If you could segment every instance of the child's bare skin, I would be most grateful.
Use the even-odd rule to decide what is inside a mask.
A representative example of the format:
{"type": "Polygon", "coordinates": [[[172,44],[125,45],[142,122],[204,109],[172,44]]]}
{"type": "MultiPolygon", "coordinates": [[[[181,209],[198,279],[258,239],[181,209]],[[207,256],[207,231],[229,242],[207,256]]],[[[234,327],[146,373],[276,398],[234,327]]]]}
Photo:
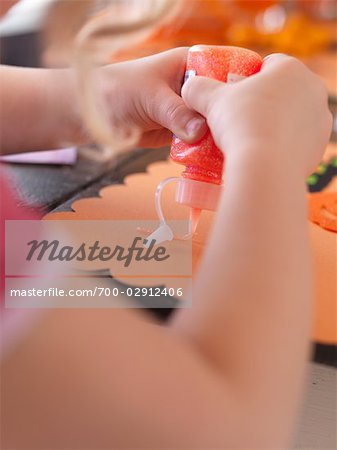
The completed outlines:
{"type": "MultiPolygon", "coordinates": [[[[98,69],[105,81],[111,79],[111,83],[104,91],[105,100],[111,107],[110,114],[113,125],[121,126],[126,123],[130,127],[137,127],[140,132],[139,146],[158,147],[169,143],[173,133],[186,141],[193,142],[201,138],[208,128],[205,121],[198,113],[188,109],[179,95],[184,72],[188,48],[179,48],[139,60],[111,65],[98,69]]],[[[31,69],[0,66],[0,90],[1,152],[6,153],[29,151],[59,147],[67,143],[83,144],[92,139],[87,133],[81,117],[77,88],[76,74],[70,69],[31,69]]]]}
{"type": "Polygon", "coordinates": [[[78,310],[52,311],[34,328],[29,336],[4,363],[2,369],[2,444],[4,448],[215,449],[280,449],[288,446],[299,399],[308,352],[311,321],[311,267],[307,232],[305,176],[320,159],[332,125],[323,83],[296,59],[275,55],[266,61],[260,73],[233,85],[225,86],[216,81],[195,77],[184,85],[183,98],[188,106],[205,116],[215,140],[226,156],[226,188],[216,218],[214,230],[194,287],[192,309],[178,311],[167,327],[161,327],[131,310],[78,310]]]}

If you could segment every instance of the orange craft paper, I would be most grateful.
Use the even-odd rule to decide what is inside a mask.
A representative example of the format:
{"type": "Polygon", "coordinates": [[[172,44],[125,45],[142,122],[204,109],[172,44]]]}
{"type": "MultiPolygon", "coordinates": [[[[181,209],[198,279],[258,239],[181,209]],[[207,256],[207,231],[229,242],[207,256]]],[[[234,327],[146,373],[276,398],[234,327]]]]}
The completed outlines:
{"type": "MultiPolygon", "coordinates": [[[[310,225],[309,229],[311,246],[312,250],[315,276],[315,307],[313,336],[316,341],[330,344],[337,343],[337,309],[336,305],[337,297],[337,232],[330,229],[336,230],[337,220],[336,210],[337,194],[337,177],[336,176],[322,192],[309,194],[309,215],[310,225]]],[[[328,151],[331,155],[331,145],[328,151]]]]}
{"type": "MultiPolygon", "coordinates": [[[[171,162],[155,162],[149,166],[146,173],[139,173],[130,175],[125,178],[124,184],[108,186],[102,189],[99,194],[100,198],[87,198],[75,201],[72,206],[73,212],[63,212],[51,213],[45,216],[44,220],[153,220],[157,221],[158,217],[155,210],[154,197],[157,186],[162,180],[169,177],[180,176],[183,168],[171,162]]],[[[162,199],[163,210],[166,218],[169,220],[186,220],[189,216],[189,208],[177,205],[174,200],[175,184],[170,184],[163,190],[162,199]]],[[[195,270],[207,240],[207,236],[212,222],[213,213],[206,211],[202,212],[197,232],[193,240],[193,270],[195,270]]]]}
{"type": "MultiPolygon", "coordinates": [[[[99,198],[87,198],[75,201],[72,206],[74,212],[63,212],[51,213],[46,216],[44,220],[157,220],[154,204],[154,196],[157,185],[162,180],[168,177],[181,175],[182,167],[168,161],[151,164],[148,168],[147,173],[133,174],[126,177],[123,185],[112,185],[101,189],[99,198]]],[[[313,337],[316,342],[331,344],[337,343],[336,322],[336,233],[323,229],[319,225],[309,222],[310,236],[314,259],[316,288],[315,315],[313,337]]],[[[197,232],[193,240],[193,272],[194,274],[206,244],[213,217],[213,213],[203,210],[197,232]]],[[[186,219],[188,215],[188,208],[177,205],[174,199],[174,184],[166,186],[163,195],[164,213],[168,219],[186,219]]],[[[334,190],[335,185],[331,182],[327,189],[331,192],[334,190]]]]}

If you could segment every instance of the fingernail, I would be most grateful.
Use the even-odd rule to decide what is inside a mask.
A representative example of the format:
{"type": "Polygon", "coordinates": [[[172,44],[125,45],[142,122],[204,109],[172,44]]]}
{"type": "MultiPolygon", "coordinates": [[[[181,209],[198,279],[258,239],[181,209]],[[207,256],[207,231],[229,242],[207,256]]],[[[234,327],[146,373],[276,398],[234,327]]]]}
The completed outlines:
{"type": "Polygon", "coordinates": [[[286,57],[290,56],[284,53],[273,53],[269,55],[268,54],[265,58],[264,56],[264,61],[266,61],[270,59],[270,58],[279,57],[286,57]]]}
{"type": "Polygon", "coordinates": [[[188,136],[194,136],[199,130],[199,129],[205,125],[205,119],[204,119],[200,117],[198,118],[194,118],[190,120],[187,124],[185,128],[188,136]]]}

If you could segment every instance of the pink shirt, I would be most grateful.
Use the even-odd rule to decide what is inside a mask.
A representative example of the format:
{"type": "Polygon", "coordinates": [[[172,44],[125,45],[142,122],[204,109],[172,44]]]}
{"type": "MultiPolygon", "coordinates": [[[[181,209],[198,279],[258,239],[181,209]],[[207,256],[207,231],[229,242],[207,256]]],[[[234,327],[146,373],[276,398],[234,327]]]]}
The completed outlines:
{"type": "Polygon", "coordinates": [[[4,296],[5,282],[5,220],[37,220],[41,217],[37,212],[25,207],[18,207],[18,202],[4,171],[4,166],[0,164],[0,196],[1,200],[0,205],[0,237],[1,241],[0,248],[1,283],[0,288],[1,295],[0,300],[0,360],[4,358],[29,331],[40,314],[40,310],[20,309],[15,309],[5,308],[5,300],[4,296]]]}

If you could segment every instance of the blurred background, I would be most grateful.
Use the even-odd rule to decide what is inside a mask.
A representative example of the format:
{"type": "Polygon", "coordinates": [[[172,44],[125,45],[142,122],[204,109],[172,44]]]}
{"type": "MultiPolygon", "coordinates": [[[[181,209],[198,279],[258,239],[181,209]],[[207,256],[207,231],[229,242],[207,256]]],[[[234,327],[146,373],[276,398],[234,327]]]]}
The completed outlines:
{"type": "MultiPolygon", "coordinates": [[[[330,107],[335,116],[332,138],[336,139],[337,132],[336,111],[337,77],[336,52],[337,34],[337,0],[171,0],[177,11],[174,15],[174,20],[162,21],[142,32],[135,33],[132,40],[129,32],[124,30],[125,39],[116,45],[115,19],[122,20],[121,4],[133,3],[139,5],[140,14],[144,17],[144,9],[148,8],[150,16],[153,5],[161,3],[154,0],[126,0],[21,0],[17,2],[10,0],[2,0],[0,12],[8,12],[0,20],[0,59],[2,64],[35,67],[65,67],[73,63],[73,53],[75,37],[81,29],[86,28],[81,50],[92,65],[135,58],[159,52],[174,47],[198,44],[236,45],[253,49],[263,55],[276,52],[285,53],[299,57],[325,80],[330,93],[330,107]]],[[[128,17],[127,8],[123,19],[126,26],[135,19],[128,17]]]]}
{"type": "MultiPolygon", "coordinates": [[[[124,59],[152,53],[179,46],[187,46],[199,43],[225,45],[235,45],[252,48],[262,53],[281,52],[305,58],[334,49],[336,45],[336,32],[337,2],[333,0],[179,0],[179,13],[174,21],[162,26],[137,44],[127,49],[115,58],[124,59]]],[[[117,0],[110,0],[89,2],[85,0],[21,0],[17,2],[2,0],[2,10],[8,9],[8,5],[16,3],[0,21],[1,57],[3,63],[22,65],[44,65],[60,67],[68,64],[64,54],[53,52],[54,46],[42,45],[41,39],[27,39],[39,34],[50,11],[49,18],[57,18],[55,11],[51,8],[54,3],[64,4],[63,24],[66,28],[66,18],[70,16],[72,4],[82,4],[84,8],[91,3],[90,10],[86,12],[86,18],[101,19],[121,2],[117,0]],[[26,46],[26,52],[19,44],[26,46]],[[94,10],[91,4],[95,4],[94,10]]],[[[80,29],[80,17],[77,25],[80,29]]],[[[59,30],[61,36],[63,30],[59,30]]]]}

